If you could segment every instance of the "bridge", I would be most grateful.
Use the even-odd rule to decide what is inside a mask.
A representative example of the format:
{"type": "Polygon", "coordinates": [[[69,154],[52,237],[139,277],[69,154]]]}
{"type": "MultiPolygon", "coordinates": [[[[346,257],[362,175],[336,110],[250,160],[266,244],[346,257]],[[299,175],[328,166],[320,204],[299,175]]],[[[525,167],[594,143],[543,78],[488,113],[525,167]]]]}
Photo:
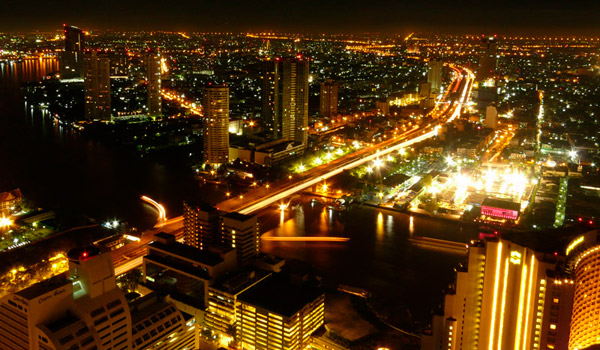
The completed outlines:
{"type": "MultiPolygon", "coordinates": [[[[405,132],[390,139],[339,158],[331,162],[309,170],[290,179],[283,179],[269,185],[256,188],[238,197],[229,199],[217,205],[218,209],[230,212],[235,211],[244,214],[253,213],[278,202],[289,196],[348,170],[367,163],[375,161],[391,153],[400,151],[411,145],[436,136],[443,124],[451,122],[460,116],[462,107],[469,102],[475,76],[469,69],[450,64],[449,66],[453,71],[453,79],[440,101],[428,115],[433,120],[430,124],[416,126],[405,132]]],[[[167,220],[163,215],[164,208],[153,200],[141,198],[145,201],[156,207],[159,212],[159,220],[154,228],[144,233],[140,241],[131,243],[111,253],[117,274],[126,272],[141,265],[143,256],[146,250],[145,245],[151,241],[155,233],[162,231],[173,233],[181,241],[183,233],[183,217],[179,216],[167,220]]],[[[325,241],[329,239],[324,237],[305,237],[304,241],[325,241]]],[[[333,238],[328,241],[345,241],[333,238]]],[[[270,236],[269,240],[279,240],[270,236]]],[[[304,239],[300,236],[298,240],[304,239]]]]}

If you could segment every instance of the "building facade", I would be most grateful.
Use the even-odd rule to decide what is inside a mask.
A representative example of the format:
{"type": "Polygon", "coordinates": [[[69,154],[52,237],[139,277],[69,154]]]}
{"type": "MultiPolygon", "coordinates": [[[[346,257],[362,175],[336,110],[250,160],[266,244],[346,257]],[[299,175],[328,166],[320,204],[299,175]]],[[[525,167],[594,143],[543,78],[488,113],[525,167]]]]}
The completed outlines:
{"type": "Polygon", "coordinates": [[[320,115],[323,117],[333,117],[337,116],[338,112],[338,96],[339,84],[328,78],[325,82],[321,83],[320,88],[320,115]]]}
{"type": "Polygon", "coordinates": [[[87,120],[95,120],[110,121],[112,112],[111,107],[110,82],[110,63],[109,58],[100,55],[96,52],[93,52],[84,58],[84,73],[85,109],[85,116],[87,120]]]}
{"type": "Polygon", "coordinates": [[[223,85],[209,85],[203,89],[203,103],[205,124],[204,133],[204,159],[205,163],[212,165],[226,164],[228,162],[229,148],[229,88],[223,85]]]}
{"type": "Polygon", "coordinates": [[[147,77],[147,111],[148,115],[153,116],[161,115],[162,113],[161,79],[161,63],[159,54],[152,52],[147,55],[146,63],[147,77]]]}
{"type": "Polygon", "coordinates": [[[260,230],[256,215],[246,215],[234,212],[221,216],[221,242],[236,249],[238,265],[242,266],[251,263],[258,255],[260,251],[260,230]]]}
{"type": "Polygon", "coordinates": [[[430,94],[436,95],[440,93],[442,86],[442,82],[443,62],[436,60],[431,60],[427,62],[427,81],[430,85],[430,94]]]}
{"type": "Polygon", "coordinates": [[[60,69],[59,67],[60,78],[64,79],[79,78],[83,77],[83,51],[85,43],[85,35],[84,31],[76,27],[63,24],[64,34],[64,38],[65,42],[64,51],[59,54],[59,61],[60,69]]]}

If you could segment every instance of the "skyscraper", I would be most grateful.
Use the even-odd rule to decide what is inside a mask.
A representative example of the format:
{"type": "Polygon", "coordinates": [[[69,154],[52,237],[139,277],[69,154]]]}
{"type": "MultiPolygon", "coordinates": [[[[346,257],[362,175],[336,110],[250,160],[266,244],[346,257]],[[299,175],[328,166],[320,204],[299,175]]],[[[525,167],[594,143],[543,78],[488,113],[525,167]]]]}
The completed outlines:
{"type": "Polygon", "coordinates": [[[87,120],[100,120],[111,121],[110,73],[110,62],[108,58],[97,54],[97,52],[93,52],[84,59],[84,71],[85,77],[84,81],[85,97],[85,115],[87,120]]]}
{"type": "Polygon", "coordinates": [[[278,118],[276,118],[276,113],[278,113],[279,105],[278,90],[279,92],[279,60],[274,60],[267,58],[262,63],[261,75],[262,83],[261,97],[262,107],[261,117],[264,125],[268,127],[274,137],[277,138],[278,130],[275,123],[278,118]]]}
{"type": "Polygon", "coordinates": [[[442,76],[443,62],[436,60],[430,60],[427,64],[427,82],[430,83],[430,93],[436,95],[440,93],[442,85],[442,76]]]}
{"type": "Polygon", "coordinates": [[[59,68],[60,77],[64,79],[79,78],[83,76],[83,50],[85,42],[85,33],[79,28],[63,24],[65,44],[64,51],[59,54],[60,70],[59,68]]]}
{"type": "Polygon", "coordinates": [[[256,215],[246,215],[234,212],[221,216],[221,241],[227,245],[236,249],[237,255],[237,261],[240,266],[246,265],[257,257],[260,250],[260,241],[259,224],[256,215]]]}
{"type": "Polygon", "coordinates": [[[308,139],[308,91],[309,63],[307,59],[300,56],[293,58],[288,58],[280,60],[281,64],[281,80],[280,87],[282,90],[280,94],[281,100],[279,107],[281,111],[279,115],[280,119],[276,125],[280,125],[281,133],[281,138],[297,142],[303,144],[306,148],[308,139]]]}
{"type": "Polygon", "coordinates": [[[320,90],[320,115],[323,117],[331,117],[337,115],[338,99],[338,91],[339,85],[331,79],[327,79],[326,81],[321,83],[320,90]]]}
{"type": "Polygon", "coordinates": [[[496,39],[493,35],[492,37],[482,37],[481,42],[481,52],[479,62],[479,66],[477,72],[477,80],[482,82],[495,76],[497,64],[497,44],[496,39]]]}
{"type": "Polygon", "coordinates": [[[147,54],[146,64],[147,74],[147,110],[149,116],[162,115],[161,96],[161,66],[160,55],[154,52],[151,52],[147,54]]]}
{"type": "Polygon", "coordinates": [[[539,331],[547,328],[556,330],[563,327],[558,321],[542,318],[546,309],[551,309],[547,296],[548,285],[554,282],[553,270],[555,263],[545,261],[536,256],[536,252],[505,240],[473,243],[469,248],[468,268],[457,271],[457,278],[454,291],[446,295],[444,311],[444,316],[434,316],[434,336],[423,343],[422,349],[448,349],[452,350],[469,349],[540,349],[543,335],[539,331]]]}
{"type": "Polygon", "coordinates": [[[306,147],[308,136],[308,91],[309,63],[306,58],[300,56],[292,58],[276,59],[275,61],[265,60],[263,66],[263,87],[262,96],[263,114],[266,124],[271,128],[274,139],[284,139],[297,142],[306,147]]]}
{"type": "Polygon", "coordinates": [[[205,124],[204,133],[204,159],[205,163],[212,165],[224,164],[228,162],[229,144],[229,88],[224,85],[209,85],[203,89],[203,103],[205,124]]]}
{"type": "Polygon", "coordinates": [[[580,236],[571,241],[567,248],[567,255],[571,255],[571,266],[574,276],[574,292],[568,350],[577,350],[597,348],[600,344],[600,303],[598,303],[600,295],[600,245],[598,245],[598,235],[597,231],[593,231],[580,236]]]}

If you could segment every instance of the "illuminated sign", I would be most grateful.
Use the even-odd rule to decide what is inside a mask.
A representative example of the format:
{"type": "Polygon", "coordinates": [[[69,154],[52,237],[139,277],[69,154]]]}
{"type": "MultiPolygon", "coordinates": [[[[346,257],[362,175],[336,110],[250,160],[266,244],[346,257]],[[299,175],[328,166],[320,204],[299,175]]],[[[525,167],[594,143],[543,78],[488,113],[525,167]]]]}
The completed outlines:
{"type": "Polygon", "coordinates": [[[514,220],[518,220],[519,212],[515,210],[501,208],[485,206],[482,206],[481,210],[481,214],[489,216],[502,218],[514,220]]]}
{"type": "Polygon", "coordinates": [[[584,237],[583,235],[578,237],[569,244],[566,250],[566,254],[567,256],[579,245],[584,242],[584,237]]]}
{"type": "Polygon", "coordinates": [[[510,262],[514,264],[520,264],[521,262],[521,258],[522,256],[520,252],[516,251],[511,251],[510,256],[510,262]]]}

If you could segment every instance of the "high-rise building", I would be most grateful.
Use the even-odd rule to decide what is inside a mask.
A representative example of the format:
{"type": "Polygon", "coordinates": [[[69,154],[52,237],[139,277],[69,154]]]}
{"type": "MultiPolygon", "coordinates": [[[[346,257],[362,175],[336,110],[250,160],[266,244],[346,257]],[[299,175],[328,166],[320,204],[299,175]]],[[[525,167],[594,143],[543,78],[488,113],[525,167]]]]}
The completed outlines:
{"type": "Polygon", "coordinates": [[[147,109],[148,115],[153,116],[160,115],[162,114],[161,95],[161,64],[160,55],[153,52],[147,53],[146,62],[147,86],[147,109]]]}
{"type": "Polygon", "coordinates": [[[108,58],[97,54],[97,52],[93,52],[84,58],[84,73],[85,77],[84,81],[85,99],[85,117],[89,120],[100,120],[111,121],[110,74],[110,62],[108,58]]]}
{"type": "Polygon", "coordinates": [[[430,85],[430,93],[436,95],[440,93],[442,86],[442,82],[443,62],[438,60],[430,60],[427,64],[427,81],[430,85]]]}
{"type": "Polygon", "coordinates": [[[268,127],[272,135],[277,138],[278,131],[275,122],[279,119],[275,117],[279,109],[279,100],[278,96],[279,86],[279,59],[275,60],[268,58],[262,62],[261,76],[262,82],[261,98],[262,108],[261,117],[264,125],[268,127]]]}
{"type": "Polygon", "coordinates": [[[600,246],[598,243],[598,235],[597,231],[593,231],[579,236],[572,240],[568,246],[566,252],[571,259],[570,267],[573,273],[574,279],[574,290],[568,349],[572,350],[595,349],[600,347],[600,304],[598,300],[600,297],[600,246]]]}
{"type": "Polygon", "coordinates": [[[306,147],[308,138],[308,91],[309,63],[307,58],[299,57],[263,61],[263,86],[262,95],[263,117],[275,139],[284,139],[296,142],[306,147]]]}
{"type": "Polygon", "coordinates": [[[194,203],[192,202],[183,202],[184,234],[184,244],[201,249],[204,249],[207,245],[216,241],[219,233],[219,211],[211,205],[201,202],[194,203]]]}
{"type": "Polygon", "coordinates": [[[280,121],[279,123],[281,131],[281,138],[293,141],[300,143],[306,147],[308,142],[308,92],[309,64],[308,59],[299,56],[295,58],[288,58],[280,60],[281,67],[280,71],[282,76],[280,84],[281,92],[281,102],[279,103],[280,113],[280,121]]]}
{"type": "Polygon", "coordinates": [[[117,287],[110,254],[101,254],[97,248],[89,247],[71,250],[68,254],[69,271],[38,283],[18,292],[9,294],[0,299],[0,348],[24,350],[28,349],[59,350],[75,349],[90,350],[114,349],[118,350],[143,349],[157,345],[159,349],[166,349],[158,343],[164,343],[170,337],[181,335],[185,325],[183,315],[170,304],[151,294],[130,303],[126,300],[124,293],[117,287]]]}
{"type": "Polygon", "coordinates": [[[555,282],[551,274],[556,264],[540,260],[532,250],[504,240],[475,243],[470,246],[467,269],[457,270],[457,277],[454,291],[446,296],[443,316],[434,317],[434,335],[421,344],[423,349],[448,349],[452,350],[469,349],[540,349],[543,337],[548,336],[541,333],[542,329],[562,329],[569,326],[543,317],[545,311],[553,307],[547,303],[548,284],[555,282]]]}
{"type": "Polygon", "coordinates": [[[339,84],[330,79],[325,80],[327,81],[321,83],[320,90],[320,115],[324,117],[331,117],[337,115],[338,99],[338,92],[339,84]]]}
{"type": "Polygon", "coordinates": [[[209,85],[203,89],[203,103],[205,124],[204,133],[204,162],[211,165],[225,164],[228,162],[229,148],[229,88],[223,85],[209,85]]]}
{"type": "Polygon", "coordinates": [[[236,249],[237,253],[237,261],[240,266],[246,265],[255,259],[258,255],[260,251],[260,234],[259,225],[256,215],[246,215],[234,212],[221,216],[221,242],[236,249]]]}
{"type": "Polygon", "coordinates": [[[479,66],[477,72],[477,80],[482,82],[494,77],[496,73],[497,63],[497,43],[496,39],[493,35],[492,37],[482,37],[481,42],[481,52],[479,62],[479,66]]]}
{"type": "Polygon", "coordinates": [[[84,31],[76,27],[64,24],[64,36],[65,42],[64,51],[59,54],[59,59],[60,67],[59,72],[62,79],[80,78],[83,77],[83,50],[85,43],[85,35],[84,31]]]}
{"type": "Polygon", "coordinates": [[[236,337],[242,349],[265,350],[287,349],[294,350],[304,349],[309,345],[310,335],[324,323],[324,293],[321,287],[294,284],[284,278],[283,274],[277,274],[266,278],[238,296],[237,325],[236,337]]]}
{"type": "Polygon", "coordinates": [[[64,48],[66,52],[79,52],[83,50],[85,41],[85,35],[82,29],[77,27],[64,24],[63,26],[64,28],[65,48],[64,48]]]}

